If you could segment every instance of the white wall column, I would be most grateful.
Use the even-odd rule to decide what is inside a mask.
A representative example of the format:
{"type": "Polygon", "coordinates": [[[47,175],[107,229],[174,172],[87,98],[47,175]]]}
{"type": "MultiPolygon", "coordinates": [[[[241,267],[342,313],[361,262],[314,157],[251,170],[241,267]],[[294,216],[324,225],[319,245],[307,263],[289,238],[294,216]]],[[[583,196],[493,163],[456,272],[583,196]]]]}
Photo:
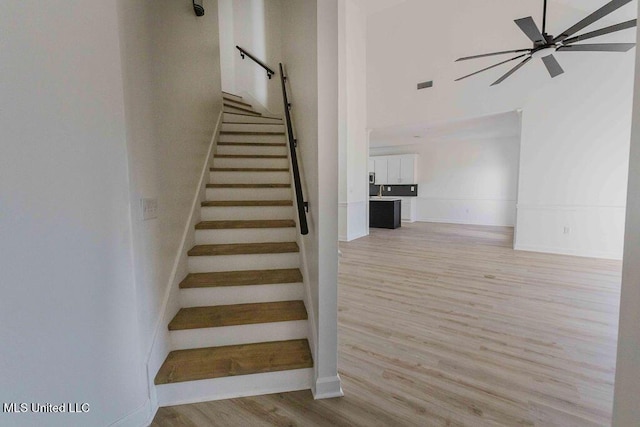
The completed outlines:
{"type": "MultiPolygon", "coordinates": [[[[614,403],[613,426],[618,427],[640,426],[640,309],[640,233],[640,54],[636,58],[635,82],[629,172],[625,242],[622,284],[622,294],[620,312],[619,334],[614,403]]],[[[640,43],[640,32],[637,39],[640,43]]]]}

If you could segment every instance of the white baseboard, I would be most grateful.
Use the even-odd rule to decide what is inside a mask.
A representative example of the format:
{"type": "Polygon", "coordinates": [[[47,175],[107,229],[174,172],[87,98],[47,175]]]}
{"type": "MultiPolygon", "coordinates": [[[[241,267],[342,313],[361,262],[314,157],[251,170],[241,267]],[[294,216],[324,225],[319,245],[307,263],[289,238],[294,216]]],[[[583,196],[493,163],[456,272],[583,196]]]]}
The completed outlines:
{"type": "Polygon", "coordinates": [[[148,426],[152,421],[157,409],[152,411],[151,401],[148,399],[139,407],[133,412],[124,417],[117,421],[109,425],[109,427],[137,427],[148,426]]]}
{"type": "MultiPolygon", "coordinates": [[[[420,218],[414,222],[425,223],[436,223],[445,224],[468,225],[484,226],[501,227],[514,227],[514,224],[504,223],[506,224],[490,223],[479,222],[460,220],[453,219],[431,218],[420,218]]],[[[402,221],[405,222],[410,222],[408,221],[402,221]]]]}
{"type": "Polygon", "coordinates": [[[558,255],[577,256],[575,257],[591,258],[615,260],[622,260],[622,256],[617,253],[593,251],[581,251],[558,247],[550,247],[531,245],[516,244],[514,248],[517,251],[523,251],[545,253],[558,255]]]}
{"type": "Polygon", "coordinates": [[[257,374],[226,377],[207,380],[185,382],[158,386],[158,400],[161,407],[196,403],[235,398],[305,390],[310,389],[313,381],[313,368],[257,374]]]}
{"type": "Polygon", "coordinates": [[[337,376],[319,378],[315,381],[314,386],[311,390],[316,400],[344,397],[344,393],[341,386],[341,380],[338,374],[337,376]]]}

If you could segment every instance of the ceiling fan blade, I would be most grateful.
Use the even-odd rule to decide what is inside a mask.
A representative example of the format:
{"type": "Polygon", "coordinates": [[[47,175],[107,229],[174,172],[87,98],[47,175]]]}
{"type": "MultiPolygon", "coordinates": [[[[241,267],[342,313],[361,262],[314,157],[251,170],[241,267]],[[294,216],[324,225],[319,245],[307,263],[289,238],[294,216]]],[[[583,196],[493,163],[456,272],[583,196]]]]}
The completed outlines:
{"type": "Polygon", "coordinates": [[[608,34],[627,29],[635,27],[637,24],[637,18],[629,21],[607,27],[594,31],[587,33],[571,38],[565,39],[562,43],[565,45],[578,42],[592,38],[608,34]]]}
{"type": "Polygon", "coordinates": [[[495,82],[490,86],[494,86],[497,85],[501,83],[517,71],[528,62],[533,58],[530,56],[517,65],[512,69],[495,82]]]}
{"type": "Polygon", "coordinates": [[[545,38],[540,31],[532,17],[528,17],[520,19],[514,21],[526,35],[535,43],[544,42],[545,38]]]}
{"type": "Polygon", "coordinates": [[[554,78],[564,73],[564,71],[558,62],[553,55],[549,55],[541,58],[545,65],[551,77],[554,78]]]}
{"type": "Polygon", "coordinates": [[[528,54],[523,54],[507,60],[488,67],[468,75],[459,78],[454,81],[459,81],[478,74],[496,67],[523,57],[527,55],[528,54]]]}
{"type": "Polygon", "coordinates": [[[635,43],[609,43],[607,44],[588,44],[578,45],[574,44],[566,46],[560,46],[557,50],[565,52],[575,51],[604,52],[626,52],[635,47],[635,43]]]}
{"type": "Polygon", "coordinates": [[[531,50],[532,49],[518,49],[520,50],[515,50],[503,51],[472,56],[460,58],[456,60],[456,62],[473,59],[499,55],[513,53],[527,52],[531,50]]]}
{"type": "Polygon", "coordinates": [[[631,2],[633,0],[613,0],[607,4],[559,35],[554,40],[554,42],[562,41],[588,26],[613,12],[623,6],[631,2]]]}

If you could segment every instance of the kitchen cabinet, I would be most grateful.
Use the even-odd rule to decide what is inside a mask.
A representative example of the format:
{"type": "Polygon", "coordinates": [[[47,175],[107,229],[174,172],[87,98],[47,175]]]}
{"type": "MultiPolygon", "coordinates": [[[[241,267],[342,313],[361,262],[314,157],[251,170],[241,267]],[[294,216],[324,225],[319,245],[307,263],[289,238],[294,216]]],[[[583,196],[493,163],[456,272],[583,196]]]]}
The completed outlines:
{"type": "Polygon", "coordinates": [[[387,159],[387,182],[384,184],[391,185],[396,185],[401,183],[401,156],[389,156],[387,159]]]}
{"type": "Polygon", "coordinates": [[[368,163],[368,172],[371,173],[375,173],[375,161],[371,158],[369,158],[368,163]]]}
{"type": "Polygon", "coordinates": [[[406,155],[400,155],[380,156],[370,157],[370,173],[371,171],[371,162],[373,162],[375,177],[375,185],[401,185],[414,184],[418,183],[417,174],[417,164],[418,154],[408,154],[406,155]]]}
{"type": "Polygon", "coordinates": [[[416,203],[417,201],[415,197],[400,197],[401,203],[401,217],[402,221],[408,222],[412,223],[416,221],[416,203]]]}
{"type": "Polygon", "coordinates": [[[376,185],[387,184],[388,179],[387,164],[387,157],[374,157],[374,163],[375,183],[376,185]]]}
{"type": "Polygon", "coordinates": [[[399,184],[403,185],[410,184],[415,184],[418,182],[416,174],[417,155],[404,155],[400,157],[400,165],[399,184]]]}

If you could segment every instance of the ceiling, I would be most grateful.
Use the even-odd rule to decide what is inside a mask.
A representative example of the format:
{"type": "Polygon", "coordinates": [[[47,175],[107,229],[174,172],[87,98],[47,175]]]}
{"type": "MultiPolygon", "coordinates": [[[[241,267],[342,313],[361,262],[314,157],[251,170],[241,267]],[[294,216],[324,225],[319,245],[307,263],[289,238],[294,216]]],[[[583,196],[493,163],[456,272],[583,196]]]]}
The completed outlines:
{"type": "Polygon", "coordinates": [[[436,141],[465,140],[472,139],[476,140],[504,138],[519,138],[521,130],[519,112],[510,112],[470,119],[427,126],[422,124],[408,125],[377,129],[372,132],[370,139],[370,148],[376,148],[394,146],[402,146],[419,144],[425,141],[436,141]]]}
{"type": "MultiPolygon", "coordinates": [[[[373,148],[396,146],[414,145],[426,140],[433,141],[462,140],[471,138],[478,139],[485,139],[519,137],[521,133],[519,115],[515,112],[494,115],[453,122],[432,125],[418,124],[412,124],[375,129],[371,134],[370,145],[373,148]]],[[[551,13],[554,4],[568,6],[584,12],[584,16],[579,16],[576,22],[609,2],[611,0],[549,0],[549,6],[551,13]]],[[[604,22],[608,25],[636,18],[638,10],[638,0],[634,0],[609,16],[604,22]]],[[[378,13],[386,9],[398,6],[406,2],[423,0],[367,0],[361,3],[368,14],[378,13]]],[[[534,6],[539,3],[541,9],[543,0],[525,0],[534,6]]]]}
{"type": "Polygon", "coordinates": [[[373,14],[405,2],[407,0],[367,0],[361,3],[365,9],[367,14],[373,14]]]}
{"type": "MultiPolygon", "coordinates": [[[[592,12],[598,9],[607,3],[610,0],[550,0],[550,8],[553,3],[563,4],[587,12],[592,12]]],[[[408,0],[367,0],[360,3],[365,9],[367,14],[373,14],[406,2],[408,0]]],[[[624,6],[620,11],[616,12],[616,18],[628,19],[632,19],[636,17],[638,8],[637,0],[634,0],[631,4],[624,6]]],[[[526,0],[529,2],[542,4],[542,0],[526,0]]]]}

